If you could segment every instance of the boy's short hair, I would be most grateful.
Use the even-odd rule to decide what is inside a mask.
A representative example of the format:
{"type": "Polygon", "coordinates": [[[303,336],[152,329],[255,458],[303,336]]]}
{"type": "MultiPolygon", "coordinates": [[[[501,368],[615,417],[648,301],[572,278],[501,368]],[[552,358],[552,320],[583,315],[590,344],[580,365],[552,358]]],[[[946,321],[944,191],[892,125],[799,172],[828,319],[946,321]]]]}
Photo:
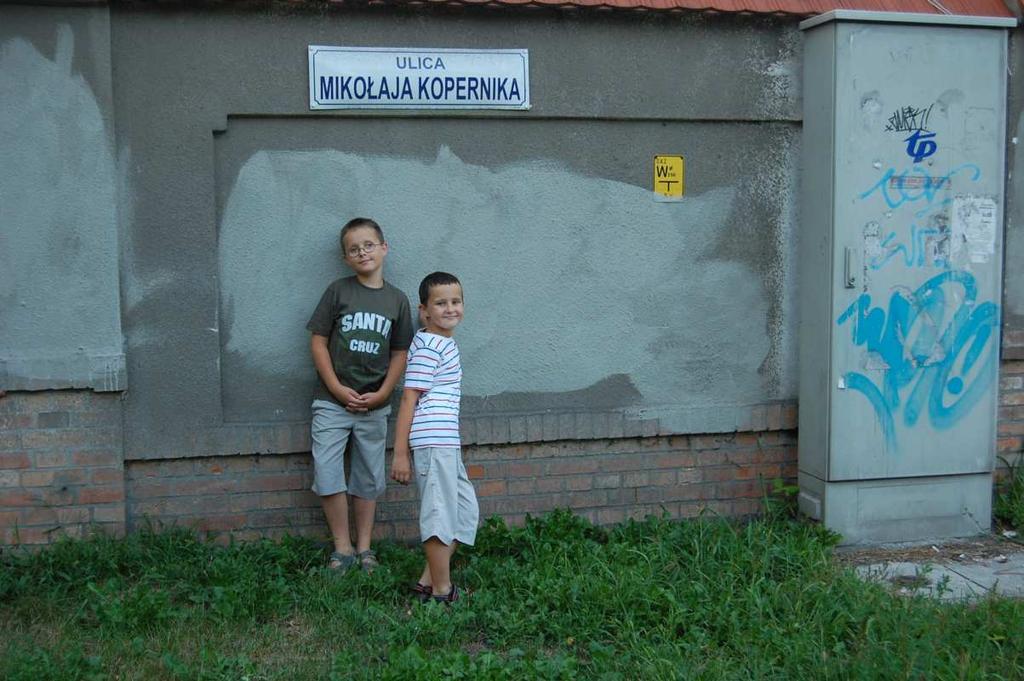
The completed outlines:
{"type": "Polygon", "coordinates": [[[343,252],[345,247],[344,238],[348,232],[358,228],[368,227],[375,230],[381,242],[385,241],[382,229],[378,223],[372,219],[361,217],[356,217],[347,222],[340,230],[339,242],[343,252]]]}
{"type": "Polygon", "coordinates": [[[426,305],[429,298],[430,289],[436,286],[458,284],[461,290],[462,286],[458,278],[450,273],[437,271],[426,276],[421,282],[419,288],[419,298],[421,304],[426,305]]]}

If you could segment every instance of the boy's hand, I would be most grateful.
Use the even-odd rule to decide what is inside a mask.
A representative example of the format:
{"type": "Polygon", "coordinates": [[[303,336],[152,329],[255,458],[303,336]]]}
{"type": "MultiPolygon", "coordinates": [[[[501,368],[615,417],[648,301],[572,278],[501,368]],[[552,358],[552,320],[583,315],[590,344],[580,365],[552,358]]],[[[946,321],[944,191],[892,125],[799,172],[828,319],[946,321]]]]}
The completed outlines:
{"type": "Polygon", "coordinates": [[[411,478],[411,472],[410,459],[407,447],[403,447],[396,445],[393,456],[391,478],[397,482],[404,485],[408,484],[411,478]]]}
{"type": "Polygon", "coordinates": [[[389,396],[379,391],[373,391],[358,396],[360,399],[362,404],[368,409],[374,409],[382,405],[387,401],[389,396]]]}
{"type": "Polygon", "coordinates": [[[351,412],[365,412],[369,409],[363,402],[363,396],[347,386],[341,385],[339,391],[335,395],[345,409],[351,412]]]}

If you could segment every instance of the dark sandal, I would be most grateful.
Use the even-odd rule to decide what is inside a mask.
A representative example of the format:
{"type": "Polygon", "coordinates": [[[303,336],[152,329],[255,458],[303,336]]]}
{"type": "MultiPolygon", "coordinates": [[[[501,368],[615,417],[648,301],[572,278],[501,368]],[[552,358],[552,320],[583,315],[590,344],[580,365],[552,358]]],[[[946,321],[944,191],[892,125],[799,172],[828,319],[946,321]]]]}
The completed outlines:
{"type": "Polygon", "coordinates": [[[353,554],[345,554],[335,551],[330,554],[328,565],[328,569],[339,574],[346,572],[351,569],[356,565],[357,557],[353,554]]]}
{"type": "Polygon", "coordinates": [[[423,603],[427,602],[432,597],[432,586],[422,584],[417,581],[410,589],[418,600],[423,603]]]}
{"type": "Polygon", "coordinates": [[[368,550],[355,554],[355,558],[359,561],[360,567],[366,574],[371,574],[375,569],[379,567],[379,563],[373,550],[369,548],[368,550]]]}
{"type": "Polygon", "coordinates": [[[448,605],[458,600],[460,596],[460,593],[456,585],[452,583],[451,589],[447,595],[431,595],[434,602],[442,603],[448,605]]]}

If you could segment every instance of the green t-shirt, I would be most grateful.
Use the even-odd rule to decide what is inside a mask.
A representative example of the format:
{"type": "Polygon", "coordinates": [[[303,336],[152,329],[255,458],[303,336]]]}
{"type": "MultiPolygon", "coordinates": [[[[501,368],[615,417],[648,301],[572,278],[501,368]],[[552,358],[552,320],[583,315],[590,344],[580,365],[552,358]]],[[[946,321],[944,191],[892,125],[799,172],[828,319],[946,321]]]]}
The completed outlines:
{"type": "MultiPolygon", "coordinates": [[[[306,327],[311,333],[328,338],[328,349],[336,375],[343,384],[359,393],[371,392],[379,389],[388,371],[391,351],[408,350],[413,333],[409,301],[403,292],[386,282],[381,289],[365,287],[354,276],[336,280],[326,289],[306,327]]],[[[324,399],[338,403],[321,379],[313,399],[324,399]]]]}

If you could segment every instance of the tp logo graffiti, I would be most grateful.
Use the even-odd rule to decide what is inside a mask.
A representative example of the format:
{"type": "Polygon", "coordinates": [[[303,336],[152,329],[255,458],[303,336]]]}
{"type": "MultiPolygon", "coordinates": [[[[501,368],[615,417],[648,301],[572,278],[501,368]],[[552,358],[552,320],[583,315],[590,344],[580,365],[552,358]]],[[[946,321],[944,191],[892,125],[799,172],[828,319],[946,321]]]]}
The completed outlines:
{"type": "Polygon", "coordinates": [[[913,159],[914,163],[918,163],[932,155],[937,151],[937,143],[931,138],[935,138],[935,133],[926,132],[918,130],[904,140],[907,144],[906,153],[913,159]]]}
{"type": "Polygon", "coordinates": [[[850,322],[853,345],[861,346],[881,360],[883,369],[881,386],[862,372],[848,371],[844,377],[847,388],[862,393],[872,406],[879,421],[889,451],[897,451],[896,422],[901,412],[904,425],[912,428],[926,410],[933,428],[948,429],[964,417],[986,393],[996,374],[997,352],[993,338],[998,339],[999,307],[990,301],[976,304],[977,288],[973,275],[965,271],[946,271],[930,279],[912,293],[897,291],[890,296],[888,310],[871,306],[871,296],[866,293],[859,296],[837,319],[838,326],[850,322]],[[949,301],[961,302],[951,316],[949,301]]]}
{"type": "Polygon", "coordinates": [[[926,109],[909,106],[904,106],[891,115],[885,127],[885,131],[904,132],[911,132],[909,136],[902,141],[907,143],[906,152],[916,164],[936,153],[938,145],[935,139],[935,133],[928,131],[927,126],[934,103],[926,109]]]}

